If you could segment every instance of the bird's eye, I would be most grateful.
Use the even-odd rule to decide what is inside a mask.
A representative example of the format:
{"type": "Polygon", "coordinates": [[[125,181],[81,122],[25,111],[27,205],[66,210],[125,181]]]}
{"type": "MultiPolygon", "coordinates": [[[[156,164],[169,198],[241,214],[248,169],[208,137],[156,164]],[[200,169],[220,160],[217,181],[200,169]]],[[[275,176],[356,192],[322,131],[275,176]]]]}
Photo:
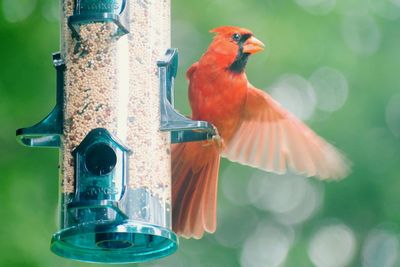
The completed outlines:
{"type": "Polygon", "coordinates": [[[234,33],[232,36],[232,39],[235,41],[239,41],[241,37],[242,36],[238,33],[234,33]]]}

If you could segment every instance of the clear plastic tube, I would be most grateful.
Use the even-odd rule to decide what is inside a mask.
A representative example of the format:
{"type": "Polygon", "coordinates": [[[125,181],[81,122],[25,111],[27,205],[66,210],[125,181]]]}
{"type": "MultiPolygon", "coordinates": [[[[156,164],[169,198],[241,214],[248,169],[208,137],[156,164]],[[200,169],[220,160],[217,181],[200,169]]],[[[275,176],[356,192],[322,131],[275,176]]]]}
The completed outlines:
{"type": "Polygon", "coordinates": [[[131,262],[147,260],[167,255],[176,250],[177,240],[171,229],[170,133],[160,131],[160,87],[156,63],[170,46],[170,0],[135,1],[115,0],[61,0],[62,13],[61,28],[61,56],[65,63],[63,114],[63,132],[61,139],[60,177],[61,181],[61,204],[60,231],[53,236],[52,250],[59,255],[86,261],[103,262],[131,262]]]}

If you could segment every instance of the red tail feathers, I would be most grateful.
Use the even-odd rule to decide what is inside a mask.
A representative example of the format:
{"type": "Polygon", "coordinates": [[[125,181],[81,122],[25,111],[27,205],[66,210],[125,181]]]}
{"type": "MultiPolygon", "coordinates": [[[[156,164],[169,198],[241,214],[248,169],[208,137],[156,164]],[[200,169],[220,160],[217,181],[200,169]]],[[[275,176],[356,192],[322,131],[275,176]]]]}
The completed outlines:
{"type": "Polygon", "coordinates": [[[201,238],[205,231],[213,233],[216,228],[216,210],[217,192],[218,174],[220,159],[220,155],[219,150],[216,144],[207,142],[194,142],[192,143],[185,143],[173,145],[172,150],[172,198],[173,230],[178,234],[187,238],[201,238]]]}

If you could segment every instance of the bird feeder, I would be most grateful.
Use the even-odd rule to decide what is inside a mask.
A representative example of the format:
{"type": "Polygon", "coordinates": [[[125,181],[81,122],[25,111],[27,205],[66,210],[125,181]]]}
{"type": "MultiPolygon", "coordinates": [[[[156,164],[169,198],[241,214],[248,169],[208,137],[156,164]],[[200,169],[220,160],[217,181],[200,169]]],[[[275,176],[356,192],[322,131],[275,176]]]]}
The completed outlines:
{"type": "Polygon", "coordinates": [[[60,183],[59,230],[53,236],[50,249],[59,256],[88,262],[121,263],[146,261],[169,255],[177,249],[178,239],[171,229],[171,143],[194,141],[210,139],[214,133],[212,125],[202,121],[192,121],[175,111],[173,101],[173,85],[177,70],[178,54],[176,49],[170,49],[170,1],[88,0],[61,0],[61,52],[52,56],[57,75],[57,99],[55,108],[47,117],[34,126],[17,130],[18,140],[24,145],[32,147],[47,147],[60,148],[60,183]]]}

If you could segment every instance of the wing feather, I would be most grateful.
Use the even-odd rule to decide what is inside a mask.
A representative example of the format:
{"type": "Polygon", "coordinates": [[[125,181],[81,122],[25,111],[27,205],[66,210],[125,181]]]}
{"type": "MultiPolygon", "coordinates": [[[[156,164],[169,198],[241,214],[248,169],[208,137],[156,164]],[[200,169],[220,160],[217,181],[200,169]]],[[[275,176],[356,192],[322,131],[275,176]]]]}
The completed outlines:
{"type": "Polygon", "coordinates": [[[236,161],[240,163],[272,172],[283,173],[289,169],[300,174],[307,176],[317,176],[322,179],[337,179],[345,177],[349,171],[349,162],[339,151],[312,131],[312,130],[282,107],[265,92],[250,86],[248,92],[243,115],[243,120],[236,133],[231,140],[226,140],[226,147],[222,154],[232,161],[236,161]]]}
{"type": "Polygon", "coordinates": [[[210,232],[214,232],[216,228],[216,212],[217,190],[219,162],[220,162],[219,150],[215,144],[210,145],[205,142],[194,142],[190,143],[184,143],[173,145],[172,150],[172,198],[173,228],[176,233],[184,237],[189,238],[193,237],[197,239],[202,237],[205,231],[210,232]]]}

